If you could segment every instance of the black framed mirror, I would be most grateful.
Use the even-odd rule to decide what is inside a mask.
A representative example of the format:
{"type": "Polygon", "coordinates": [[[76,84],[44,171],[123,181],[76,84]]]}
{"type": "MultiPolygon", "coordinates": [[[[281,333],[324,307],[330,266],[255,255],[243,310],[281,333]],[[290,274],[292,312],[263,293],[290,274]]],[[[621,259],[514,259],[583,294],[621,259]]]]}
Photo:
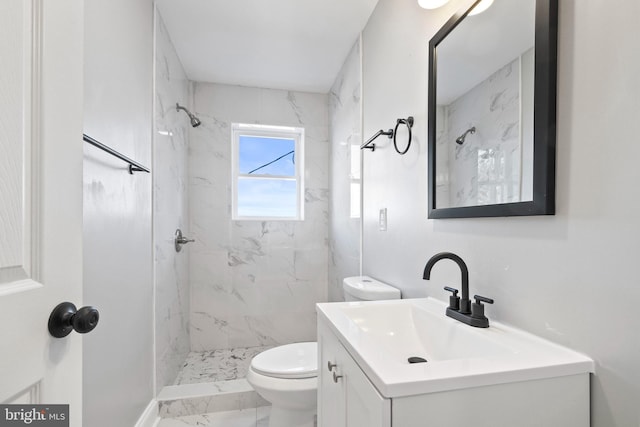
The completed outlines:
{"type": "Polygon", "coordinates": [[[557,0],[479,0],[468,2],[466,6],[451,17],[429,42],[428,121],[428,218],[456,218],[543,215],[555,215],[556,80],[557,56],[557,0]],[[478,14],[488,4],[488,8],[478,14]]]}

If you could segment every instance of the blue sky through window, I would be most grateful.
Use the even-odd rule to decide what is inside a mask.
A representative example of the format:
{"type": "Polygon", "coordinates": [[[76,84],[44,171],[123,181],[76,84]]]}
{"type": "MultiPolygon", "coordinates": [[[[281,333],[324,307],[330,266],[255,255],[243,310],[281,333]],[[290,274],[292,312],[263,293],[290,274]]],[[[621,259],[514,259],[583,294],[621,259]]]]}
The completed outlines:
{"type": "Polygon", "coordinates": [[[239,140],[239,170],[240,174],[247,174],[257,168],[260,168],[254,174],[263,175],[295,176],[294,152],[267,166],[261,168],[260,167],[282,156],[295,150],[295,139],[268,138],[259,136],[254,136],[240,135],[239,140]]]}
{"type": "Polygon", "coordinates": [[[266,131],[267,135],[244,135],[240,132],[237,136],[238,170],[236,193],[236,215],[241,218],[268,218],[297,219],[301,215],[299,203],[299,184],[297,175],[296,154],[297,136],[292,138],[284,137],[271,137],[266,131]]]}
{"type": "Polygon", "coordinates": [[[240,178],[238,182],[238,215],[244,217],[264,217],[287,218],[295,218],[297,214],[297,188],[296,181],[291,180],[273,179],[262,179],[240,178]]]}

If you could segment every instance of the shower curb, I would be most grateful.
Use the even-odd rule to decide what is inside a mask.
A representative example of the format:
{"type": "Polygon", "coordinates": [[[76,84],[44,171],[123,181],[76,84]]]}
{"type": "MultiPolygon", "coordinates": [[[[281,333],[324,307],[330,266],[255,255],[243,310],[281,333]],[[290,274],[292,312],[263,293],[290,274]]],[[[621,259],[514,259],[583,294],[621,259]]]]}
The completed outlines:
{"type": "Polygon", "coordinates": [[[163,388],[157,398],[160,418],[170,418],[184,416],[256,408],[270,404],[256,393],[246,379],[238,379],[204,383],[169,386],[163,388]]]}

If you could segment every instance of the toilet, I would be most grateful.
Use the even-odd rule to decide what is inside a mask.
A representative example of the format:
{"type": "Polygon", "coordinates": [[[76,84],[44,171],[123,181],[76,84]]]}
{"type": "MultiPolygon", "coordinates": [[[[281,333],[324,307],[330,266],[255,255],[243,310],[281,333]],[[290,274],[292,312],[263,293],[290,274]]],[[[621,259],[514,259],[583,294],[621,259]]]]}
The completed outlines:
{"type": "MultiPolygon", "coordinates": [[[[318,351],[316,342],[303,342],[279,346],[265,351],[257,355],[253,358],[246,378],[259,395],[272,404],[269,422],[269,427],[314,427],[315,416],[317,411],[317,389],[318,351]]],[[[401,294],[398,289],[367,276],[357,276],[344,279],[343,284],[344,297],[346,301],[366,301],[396,299],[400,299],[401,294]]]]}
{"type": "Polygon", "coordinates": [[[366,301],[401,299],[401,294],[400,290],[380,281],[373,279],[368,276],[356,276],[343,279],[343,290],[345,301],[366,301]]]}

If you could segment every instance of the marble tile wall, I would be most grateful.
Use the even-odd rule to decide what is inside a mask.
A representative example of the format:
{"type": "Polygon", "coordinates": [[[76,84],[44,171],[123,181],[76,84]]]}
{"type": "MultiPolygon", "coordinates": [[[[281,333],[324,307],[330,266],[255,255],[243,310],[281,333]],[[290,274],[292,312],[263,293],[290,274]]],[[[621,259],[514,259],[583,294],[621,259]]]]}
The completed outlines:
{"type": "Polygon", "coordinates": [[[156,25],[155,110],[153,182],[154,186],[154,246],[156,297],[156,379],[157,391],[166,385],[172,384],[190,349],[188,326],[190,297],[189,292],[189,253],[191,249],[188,245],[179,254],[174,250],[173,238],[176,228],[180,228],[189,237],[188,210],[188,137],[189,119],[184,113],[176,111],[175,104],[189,106],[189,83],[160,15],[158,13],[156,25]]]}
{"type": "Polygon", "coordinates": [[[440,128],[446,130],[437,134],[437,145],[443,149],[437,151],[446,155],[437,158],[439,175],[436,182],[439,200],[438,207],[446,207],[447,198],[451,206],[464,206],[515,202],[521,200],[521,185],[523,148],[521,135],[525,129],[522,128],[520,109],[522,99],[520,95],[521,78],[520,57],[501,68],[482,82],[447,106],[439,106],[438,124],[440,128]],[[455,139],[473,126],[477,127],[475,134],[468,134],[463,145],[456,144],[455,139]]]}
{"type": "Polygon", "coordinates": [[[189,172],[189,191],[190,229],[197,242],[192,246],[190,261],[191,306],[190,323],[191,350],[200,351],[281,344],[316,339],[315,303],[327,300],[328,218],[328,168],[329,156],[327,95],[194,82],[194,112],[202,121],[201,127],[190,129],[189,172]],[[230,209],[231,125],[235,122],[305,127],[305,221],[231,221],[230,209]]]}
{"type": "MultiPolygon", "coordinates": [[[[351,193],[352,155],[351,146],[362,144],[361,104],[361,79],[360,44],[358,40],[351,50],[329,93],[330,143],[330,185],[331,191],[329,205],[330,216],[329,225],[330,246],[328,296],[330,301],[343,301],[342,280],[346,277],[360,275],[360,218],[352,218],[350,210],[351,193]]],[[[352,159],[359,163],[359,159],[352,159]]]]}

